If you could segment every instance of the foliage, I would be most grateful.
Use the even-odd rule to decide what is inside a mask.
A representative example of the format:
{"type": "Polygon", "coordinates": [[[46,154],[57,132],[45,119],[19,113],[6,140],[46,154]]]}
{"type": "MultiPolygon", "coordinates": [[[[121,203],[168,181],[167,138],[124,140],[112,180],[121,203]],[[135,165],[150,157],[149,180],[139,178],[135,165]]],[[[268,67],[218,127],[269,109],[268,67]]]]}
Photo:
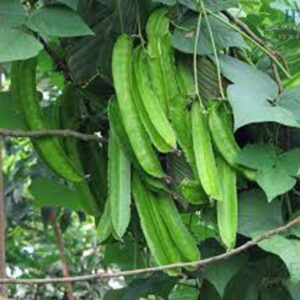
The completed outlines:
{"type": "MultiPolygon", "coordinates": [[[[61,276],[61,263],[53,229],[53,219],[62,229],[68,263],[72,276],[105,270],[126,270],[213,256],[246,242],[299,216],[299,167],[300,93],[298,13],[297,2],[273,0],[262,1],[130,0],[121,1],[95,0],[33,0],[29,1],[3,0],[0,5],[0,60],[5,80],[0,96],[0,127],[10,129],[44,129],[33,128],[37,119],[36,110],[20,101],[28,89],[34,88],[34,97],[44,125],[49,128],[62,129],[66,128],[90,134],[100,134],[104,140],[102,145],[89,141],[49,138],[60,149],[82,176],[80,182],[65,179],[61,172],[62,164],[51,170],[51,146],[43,150],[43,142],[5,138],[4,166],[7,227],[7,263],[9,275],[25,278],[61,276]],[[36,86],[28,86],[29,78],[16,67],[19,62],[37,57],[36,86]],[[257,39],[227,18],[223,15],[224,9],[236,16],[256,34],[257,39]],[[222,206],[222,198],[229,202],[222,206]],[[224,178],[220,185],[219,178],[222,174],[224,178]]],[[[76,299],[245,299],[298,299],[300,278],[299,255],[300,230],[296,227],[262,242],[257,246],[241,254],[198,270],[191,269],[104,281],[77,283],[73,286],[76,299]]],[[[9,294],[16,299],[62,299],[66,297],[64,284],[57,287],[9,287],[9,294]]]]}

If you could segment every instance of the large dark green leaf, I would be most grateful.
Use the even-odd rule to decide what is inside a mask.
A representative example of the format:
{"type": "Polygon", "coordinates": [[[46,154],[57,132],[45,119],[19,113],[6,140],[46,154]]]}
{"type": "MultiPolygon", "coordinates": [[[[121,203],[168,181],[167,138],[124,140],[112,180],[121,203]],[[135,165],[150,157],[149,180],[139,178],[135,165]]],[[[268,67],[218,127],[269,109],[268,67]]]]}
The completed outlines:
{"type": "Polygon", "coordinates": [[[34,198],[34,205],[38,207],[61,207],[73,210],[82,210],[81,199],[78,193],[74,190],[69,189],[65,186],[51,180],[44,179],[40,178],[35,178],[31,183],[29,189],[34,198]]]}
{"type": "Polygon", "coordinates": [[[208,266],[205,271],[204,278],[210,281],[211,283],[216,289],[221,297],[222,298],[223,298],[225,291],[225,289],[228,284],[235,274],[241,270],[244,266],[247,261],[247,257],[242,255],[239,256],[236,256],[227,260],[222,261],[208,266]]]}
{"type": "Polygon", "coordinates": [[[10,96],[10,92],[1,92],[0,95],[0,128],[15,129],[25,129],[26,127],[25,125],[19,109],[17,105],[10,96]]]}
{"type": "MultiPolygon", "coordinates": [[[[212,17],[208,17],[213,34],[216,45],[218,49],[224,49],[230,47],[247,48],[247,45],[239,33],[238,33],[227,25],[216,19],[212,17]]],[[[197,22],[197,18],[193,18],[188,20],[175,29],[172,38],[172,42],[174,47],[183,52],[191,54],[194,53],[194,49],[196,32],[197,22]]],[[[207,25],[205,21],[206,20],[202,20],[201,27],[201,31],[199,41],[197,47],[197,53],[200,55],[208,55],[213,53],[213,49],[207,25]]]]}
{"type": "Polygon", "coordinates": [[[197,287],[196,288],[196,283],[195,281],[195,286],[181,285],[179,284],[175,286],[168,298],[168,300],[179,300],[183,299],[188,300],[197,300],[199,295],[199,291],[197,287]]]}
{"type": "MultiPolygon", "coordinates": [[[[238,4],[236,0],[203,0],[205,7],[209,9],[214,12],[218,12],[224,10],[228,8],[234,7],[238,4]]],[[[193,10],[198,11],[199,9],[199,5],[196,0],[154,0],[154,2],[159,2],[166,5],[174,5],[177,3],[179,3],[193,10]]]]}
{"type": "MultiPolygon", "coordinates": [[[[241,195],[239,203],[239,232],[244,235],[249,237],[254,238],[263,233],[282,225],[283,221],[281,213],[281,202],[273,202],[269,205],[261,192],[255,190],[250,192],[246,192],[241,195]]],[[[290,273],[292,281],[295,282],[300,281],[300,276],[299,261],[300,241],[298,240],[289,239],[281,235],[276,235],[271,238],[260,242],[258,246],[264,250],[279,256],[284,262],[290,273]]]]}
{"type": "Polygon", "coordinates": [[[235,129],[237,129],[248,124],[266,122],[276,122],[287,126],[300,127],[299,117],[294,114],[291,110],[286,108],[281,105],[277,105],[274,102],[278,96],[278,88],[275,82],[271,79],[269,75],[237,59],[224,55],[220,57],[220,62],[223,75],[233,83],[227,88],[227,95],[233,110],[235,122],[235,129]]]}
{"type": "Polygon", "coordinates": [[[175,279],[162,274],[158,275],[155,275],[148,278],[134,280],[127,288],[116,290],[110,291],[105,295],[104,300],[139,300],[143,297],[145,297],[148,295],[154,295],[162,297],[164,299],[168,299],[168,296],[171,290],[177,281],[176,277],[175,279]]]}
{"type": "Polygon", "coordinates": [[[75,11],[64,6],[54,5],[56,6],[45,6],[32,13],[29,17],[26,23],[27,26],[34,31],[35,31],[42,35],[46,35],[58,37],[75,37],[89,35],[93,35],[93,32],[75,11]]]}
{"type": "Polygon", "coordinates": [[[1,0],[0,3],[0,25],[1,27],[5,25],[15,27],[13,26],[18,26],[22,24],[25,20],[26,16],[26,12],[24,8],[21,4],[19,0],[1,0]]]}
{"type": "Polygon", "coordinates": [[[0,26],[0,63],[18,60],[22,60],[30,58],[36,56],[43,48],[42,44],[37,41],[33,36],[22,31],[18,29],[16,29],[0,26]]]}

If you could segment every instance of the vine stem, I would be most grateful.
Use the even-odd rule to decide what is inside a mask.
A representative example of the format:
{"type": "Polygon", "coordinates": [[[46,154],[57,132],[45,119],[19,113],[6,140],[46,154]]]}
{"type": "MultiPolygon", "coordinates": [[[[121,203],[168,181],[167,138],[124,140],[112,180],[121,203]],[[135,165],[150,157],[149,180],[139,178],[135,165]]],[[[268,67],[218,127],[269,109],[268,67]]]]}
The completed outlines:
{"type": "Polygon", "coordinates": [[[251,36],[242,30],[235,26],[230,23],[223,18],[206,8],[206,11],[211,15],[217,19],[231,28],[238,32],[244,37],[250,41],[260,49],[271,58],[282,71],[286,76],[286,77],[290,78],[291,76],[289,73],[283,66],[275,56],[269,51],[271,50],[266,49],[266,47],[262,45],[251,36]]]}
{"type": "Polygon", "coordinates": [[[206,8],[203,2],[203,0],[200,0],[200,4],[204,15],[205,20],[208,30],[211,43],[213,49],[213,53],[215,58],[215,62],[217,70],[217,74],[219,89],[222,100],[226,99],[225,98],[225,93],[223,88],[221,71],[220,64],[218,56],[217,49],[211,26],[207,15],[206,8]]]}
{"type": "Polygon", "coordinates": [[[197,63],[197,55],[198,57],[197,51],[199,40],[201,28],[202,17],[202,13],[199,13],[197,25],[196,32],[194,48],[193,55],[193,63],[194,75],[195,89],[195,93],[200,100],[200,101],[202,105],[202,102],[199,89],[197,63]]]}
{"type": "Polygon", "coordinates": [[[198,268],[206,266],[210,264],[225,260],[237,255],[253,247],[258,245],[261,241],[267,240],[274,236],[282,233],[294,226],[300,225],[300,216],[292,221],[286,224],[264,233],[256,238],[251,240],[236,248],[228,251],[222,254],[201,260],[192,262],[184,263],[177,263],[168,265],[138,269],[125,271],[113,272],[115,273],[107,272],[101,272],[93,274],[72,277],[66,278],[47,278],[25,279],[12,279],[8,278],[4,279],[0,279],[0,284],[11,284],[15,285],[20,284],[26,285],[43,284],[59,284],[67,282],[81,282],[85,281],[107,279],[123,277],[127,277],[131,276],[138,275],[149,273],[153,273],[165,271],[173,269],[184,268],[198,268]]]}

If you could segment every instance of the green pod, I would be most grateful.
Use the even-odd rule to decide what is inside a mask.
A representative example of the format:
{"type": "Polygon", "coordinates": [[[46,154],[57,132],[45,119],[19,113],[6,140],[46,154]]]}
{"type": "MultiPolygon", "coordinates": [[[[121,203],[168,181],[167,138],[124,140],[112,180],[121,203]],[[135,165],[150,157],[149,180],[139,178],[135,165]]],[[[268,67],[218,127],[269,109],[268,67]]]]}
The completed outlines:
{"type": "Polygon", "coordinates": [[[237,165],[237,159],[239,154],[241,150],[238,145],[233,134],[233,132],[229,125],[227,118],[225,113],[219,110],[223,108],[220,104],[212,101],[209,110],[209,125],[210,131],[212,135],[214,143],[220,153],[227,162],[227,163],[238,171],[242,173],[247,179],[254,181],[256,177],[256,171],[237,165]]]}
{"type": "Polygon", "coordinates": [[[147,22],[146,29],[148,43],[147,47],[149,68],[150,70],[152,86],[158,98],[165,113],[168,114],[168,92],[167,85],[164,74],[162,62],[162,50],[161,48],[162,40],[169,32],[169,21],[166,16],[167,10],[163,9],[160,9],[153,12],[150,16],[147,22]]]}
{"type": "Polygon", "coordinates": [[[124,236],[130,221],[131,211],[131,166],[130,162],[119,146],[115,138],[113,131],[111,131],[109,139],[108,172],[108,200],[110,203],[111,218],[114,231],[117,237],[120,239],[124,236]]]}
{"type": "Polygon", "coordinates": [[[190,118],[190,113],[188,109],[188,96],[178,95],[172,102],[170,106],[170,116],[171,122],[175,132],[178,143],[183,151],[184,155],[194,174],[197,175],[197,171],[195,159],[193,150],[192,131],[191,123],[190,118]]]}
{"type": "MultiPolygon", "coordinates": [[[[37,62],[36,58],[28,59],[27,60],[14,62],[12,66],[11,75],[11,88],[12,96],[19,105],[22,115],[29,130],[42,130],[49,129],[49,124],[45,121],[45,117],[38,100],[38,95],[36,89],[36,72],[37,62]]],[[[33,142],[33,144],[39,154],[45,163],[53,172],[69,181],[76,182],[83,180],[83,176],[76,168],[64,152],[58,140],[50,137],[48,138],[44,138],[33,142]]]]}
{"type": "Polygon", "coordinates": [[[195,94],[195,85],[193,76],[188,66],[182,62],[179,62],[176,68],[176,78],[179,89],[179,90],[182,95],[191,96],[195,94]]]}
{"type": "Polygon", "coordinates": [[[165,85],[166,85],[166,91],[167,95],[168,107],[170,106],[173,100],[179,93],[179,89],[176,78],[176,72],[175,59],[174,50],[172,46],[171,35],[169,31],[168,32],[163,39],[162,37],[162,39],[160,44],[161,52],[161,60],[163,76],[165,85]]]}
{"type": "Polygon", "coordinates": [[[148,118],[150,125],[146,124],[149,129],[148,131],[152,137],[156,134],[161,139],[156,142],[155,138],[152,138],[153,142],[157,149],[164,153],[173,151],[176,147],[176,137],[173,129],[161,105],[161,104],[149,83],[150,80],[148,68],[147,57],[146,53],[144,52],[142,48],[138,48],[135,52],[134,62],[135,80],[136,85],[138,89],[138,94],[136,98],[140,108],[139,111],[144,111],[144,113],[148,118]],[[159,141],[162,140],[162,146],[161,148],[159,141]],[[150,133],[154,131],[154,135],[150,133]]]}
{"type": "Polygon", "coordinates": [[[132,76],[132,61],[133,43],[130,37],[126,35],[121,35],[117,40],[113,48],[112,67],[113,79],[120,111],[126,132],[133,150],[140,164],[147,173],[155,177],[160,178],[164,177],[164,173],[152,147],[149,139],[140,120],[134,101],[132,91],[133,87],[132,76]]]}
{"type": "Polygon", "coordinates": [[[165,197],[157,197],[159,198],[153,201],[155,204],[159,213],[167,228],[168,232],[181,255],[184,261],[196,261],[200,259],[200,253],[198,249],[196,241],[193,236],[192,236],[183,222],[179,213],[172,199],[165,197]]]}
{"type": "Polygon", "coordinates": [[[109,119],[110,129],[114,134],[117,141],[119,145],[136,170],[143,171],[130,144],[129,138],[126,132],[120,112],[120,111],[118,103],[115,98],[112,98],[109,103],[108,108],[108,115],[109,119]]]}
{"type": "Polygon", "coordinates": [[[218,158],[218,168],[220,179],[223,198],[223,201],[217,201],[217,220],[220,237],[224,245],[229,249],[234,248],[236,241],[237,230],[238,224],[238,203],[237,190],[236,171],[222,158],[218,158]]]}
{"type": "Polygon", "coordinates": [[[209,197],[221,201],[223,196],[221,195],[220,186],[214,153],[208,125],[207,113],[202,110],[198,102],[194,102],[192,107],[191,116],[192,124],[193,146],[196,163],[199,179],[204,190],[209,197]]]}
{"type": "Polygon", "coordinates": [[[110,203],[111,202],[107,201],[102,215],[100,219],[99,223],[97,227],[97,236],[100,243],[102,243],[109,239],[109,238],[113,233],[113,228],[111,218],[110,203]]]}
{"type": "Polygon", "coordinates": [[[133,196],[140,220],[140,223],[148,246],[152,256],[158,265],[164,265],[168,264],[173,263],[173,255],[169,256],[169,251],[174,251],[175,248],[173,244],[169,242],[169,238],[165,240],[161,234],[160,227],[164,226],[159,217],[157,220],[157,215],[154,211],[152,202],[157,200],[152,198],[148,190],[144,187],[142,182],[137,174],[133,174],[132,186],[132,190],[133,196]]]}

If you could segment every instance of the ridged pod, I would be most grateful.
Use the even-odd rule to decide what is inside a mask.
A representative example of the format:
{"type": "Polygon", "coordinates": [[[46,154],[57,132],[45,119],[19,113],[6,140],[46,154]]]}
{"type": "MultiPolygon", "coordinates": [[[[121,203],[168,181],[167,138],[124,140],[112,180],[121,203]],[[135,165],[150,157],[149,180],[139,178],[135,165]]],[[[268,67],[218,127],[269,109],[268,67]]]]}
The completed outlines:
{"type": "Polygon", "coordinates": [[[157,178],[161,178],[165,175],[161,167],[160,163],[153,150],[149,139],[144,129],[139,117],[134,101],[132,91],[132,61],[133,43],[130,37],[126,35],[121,35],[117,40],[114,46],[112,61],[112,69],[114,85],[124,126],[133,150],[140,164],[147,173],[157,178]]]}
{"type": "Polygon", "coordinates": [[[149,55],[148,59],[149,63],[152,85],[163,108],[165,113],[168,113],[168,108],[169,104],[167,82],[166,84],[165,79],[162,62],[162,50],[161,48],[162,40],[165,36],[169,34],[169,21],[166,16],[167,10],[163,9],[160,9],[153,12],[150,16],[147,22],[146,28],[147,38],[148,40],[147,51],[149,55]]]}
{"type": "Polygon", "coordinates": [[[158,196],[156,200],[154,198],[153,202],[157,207],[162,219],[163,220],[172,239],[182,257],[183,261],[195,261],[200,259],[200,254],[197,245],[196,240],[192,236],[184,224],[178,211],[172,199],[166,197],[158,196]]]}
{"type": "Polygon", "coordinates": [[[207,113],[200,108],[200,104],[198,102],[194,102],[192,107],[191,116],[192,124],[193,146],[196,163],[199,179],[204,190],[209,197],[216,200],[222,201],[222,196],[221,194],[217,168],[209,129],[208,124],[208,117],[207,113]]]}
{"type": "Polygon", "coordinates": [[[238,145],[234,137],[232,129],[230,128],[228,120],[226,119],[226,115],[220,110],[225,108],[219,103],[215,102],[211,102],[209,110],[209,125],[210,131],[212,135],[214,143],[220,153],[227,162],[230,165],[238,171],[242,173],[246,178],[253,181],[256,177],[256,171],[237,165],[237,159],[239,154],[241,150],[238,145]]]}
{"type": "Polygon", "coordinates": [[[109,139],[108,172],[108,200],[110,204],[111,219],[115,234],[120,239],[122,238],[126,231],[130,221],[131,211],[131,166],[130,162],[119,146],[115,138],[113,131],[111,131],[109,139]]]}
{"type": "MultiPolygon", "coordinates": [[[[169,238],[165,239],[161,232],[161,228],[164,228],[164,224],[160,218],[157,218],[157,214],[153,208],[153,204],[152,202],[156,200],[151,197],[151,193],[145,188],[142,182],[137,174],[133,174],[132,189],[133,196],[137,209],[140,220],[140,222],[146,241],[152,256],[158,265],[164,265],[176,262],[178,262],[177,255],[178,257],[178,253],[173,243],[171,243],[169,238]]],[[[175,276],[177,273],[175,271],[175,276]]]]}
{"type": "Polygon", "coordinates": [[[170,106],[170,116],[171,122],[175,132],[178,143],[182,150],[187,161],[192,169],[194,174],[197,174],[196,164],[193,150],[192,133],[192,129],[191,125],[190,114],[188,107],[189,96],[184,95],[178,95],[172,102],[170,106]]]}
{"type": "Polygon", "coordinates": [[[179,89],[179,90],[182,95],[191,96],[195,94],[195,86],[194,79],[189,67],[187,65],[180,61],[177,65],[176,70],[176,78],[179,89]]]}
{"type": "MultiPolygon", "coordinates": [[[[11,75],[11,90],[12,96],[18,104],[25,122],[29,130],[42,130],[49,129],[50,125],[46,122],[38,99],[38,95],[36,89],[36,73],[37,61],[35,57],[27,60],[14,62],[12,66],[11,75]]],[[[49,168],[58,175],[70,181],[77,182],[83,180],[83,177],[79,170],[77,170],[70,159],[66,155],[57,139],[48,137],[50,138],[44,138],[33,142],[34,147],[36,148],[42,159],[49,168]]]]}
{"type": "Polygon", "coordinates": [[[218,158],[218,168],[222,191],[223,201],[217,201],[217,220],[219,232],[222,241],[227,248],[230,249],[234,248],[236,240],[237,229],[238,225],[238,205],[237,188],[236,173],[234,169],[222,158],[218,158]]]}
{"type": "Polygon", "coordinates": [[[162,107],[160,102],[150,84],[149,67],[147,61],[147,55],[142,48],[135,49],[134,63],[135,79],[135,83],[138,89],[138,94],[136,102],[140,103],[139,106],[139,111],[145,111],[146,117],[150,122],[149,126],[146,122],[146,127],[149,128],[150,136],[152,136],[155,134],[162,140],[162,144],[158,142],[152,137],[153,142],[157,149],[164,153],[173,151],[176,147],[176,139],[175,134],[167,117],[162,107]],[[150,133],[154,131],[154,134],[150,133]]]}
{"type": "Polygon", "coordinates": [[[102,215],[101,216],[99,223],[97,227],[97,236],[100,243],[102,243],[106,241],[113,233],[113,228],[112,224],[110,207],[110,203],[111,202],[107,201],[102,215]]]}

